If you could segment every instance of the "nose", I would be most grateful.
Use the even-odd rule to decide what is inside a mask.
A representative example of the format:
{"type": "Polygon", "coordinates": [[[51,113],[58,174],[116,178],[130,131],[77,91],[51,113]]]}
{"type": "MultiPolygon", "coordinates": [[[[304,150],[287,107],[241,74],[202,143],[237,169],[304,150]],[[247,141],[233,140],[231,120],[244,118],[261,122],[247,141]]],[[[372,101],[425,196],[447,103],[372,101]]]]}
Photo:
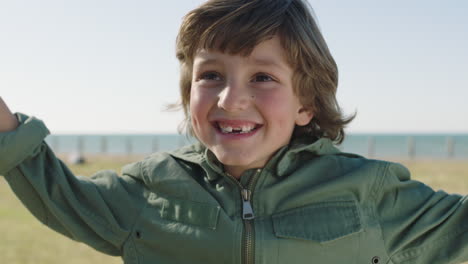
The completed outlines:
{"type": "Polygon", "coordinates": [[[233,112],[240,111],[244,110],[248,108],[250,103],[251,97],[248,87],[245,85],[240,84],[242,83],[232,81],[232,82],[227,83],[226,87],[222,90],[220,94],[219,93],[218,107],[228,112],[233,112]]]}

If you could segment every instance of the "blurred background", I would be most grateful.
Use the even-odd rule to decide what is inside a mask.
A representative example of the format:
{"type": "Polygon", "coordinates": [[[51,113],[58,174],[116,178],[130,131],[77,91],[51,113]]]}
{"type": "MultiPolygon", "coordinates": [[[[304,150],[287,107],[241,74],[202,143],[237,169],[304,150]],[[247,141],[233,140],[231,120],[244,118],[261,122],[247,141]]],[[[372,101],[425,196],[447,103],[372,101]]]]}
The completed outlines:
{"type": "MultiPolygon", "coordinates": [[[[191,142],[177,133],[177,126],[182,120],[182,113],[164,111],[165,106],[178,100],[178,64],[174,53],[175,39],[182,16],[202,2],[198,0],[159,1],[141,0],[41,0],[0,1],[0,94],[13,111],[33,115],[45,121],[52,133],[46,140],[59,156],[64,158],[74,173],[88,176],[98,170],[119,168],[152,152],[173,149],[191,142]],[[90,157],[85,164],[74,165],[81,155],[90,157]]],[[[468,48],[468,1],[403,0],[381,1],[310,0],[326,40],[340,70],[338,101],[347,115],[357,112],[357,116],[347,129],[348,137],[340,147],[343,151],[401,162],[411,170],[414,178],[449,192],[468,193],[468,48]]],[[[35,220],[19,203],[0,176],[0,262],[16,264],[35,263],[122,263],[119,259],[103,255],[51,232],[35,220]]]]}
{"type": "MultiPolygon", "coordinates": [[[[201,0],[165,1],[84,0],[77,1],[46,0],[42,1],[21,0],[0,2],[0,93],[12,110],[34,115],[44,120],[53,134],[48,139],[55,151],[62,153],[76,152],[117,154],[134,153],[142,154],[175,148],[188,142],[177,134],[177,127],[182,119],[182,113],[164,111],[165,105],[178,101],[178,65],[174,53],[175,38],[183,15],[201,3],[201,0]]],[[[403,157],[441,158],[468,158],[468,106],[465,102],[468,97],[468,18],[468,1],[405,1],[379,2],[364,0],[358,3],[341,0],[311,0],[321,28],[339,67],[340,75],[338,99],[345,113],[350,114],[357,112],[357,117],[347,129],[349,137],[341,147],[344,151],[380,158],[403,157]]]]}

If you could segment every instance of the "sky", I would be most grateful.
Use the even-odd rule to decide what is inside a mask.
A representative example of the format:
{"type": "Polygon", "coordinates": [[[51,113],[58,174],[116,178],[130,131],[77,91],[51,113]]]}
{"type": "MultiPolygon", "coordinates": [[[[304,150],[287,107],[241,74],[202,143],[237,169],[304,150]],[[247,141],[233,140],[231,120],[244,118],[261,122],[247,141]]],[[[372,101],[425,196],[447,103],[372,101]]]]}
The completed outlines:
{"type": "MultiPolygon", "coordinates": [[[[176,133],[178,125],[183,118],[182,112],[165,111],[165,106],[179,100],[178,63],[175,57],[175,38],[183,16],[204,1],[198,0],[158,1],[150,0],[18,0],[12,1],[0,0],[0,95],[13,111],[36,116],[44,121],[53,134],[81,133],[87,134],[106,133],[176,133]]],[[[468,5],[468,1],[402,0],[386,1],[310,0],[319,21],[320,27],[339,68],[340,78],[337,98],[345,113],[350,114],[357,112],[357,116],[347,129],[347,133],[468,133],[468,5]]]]}

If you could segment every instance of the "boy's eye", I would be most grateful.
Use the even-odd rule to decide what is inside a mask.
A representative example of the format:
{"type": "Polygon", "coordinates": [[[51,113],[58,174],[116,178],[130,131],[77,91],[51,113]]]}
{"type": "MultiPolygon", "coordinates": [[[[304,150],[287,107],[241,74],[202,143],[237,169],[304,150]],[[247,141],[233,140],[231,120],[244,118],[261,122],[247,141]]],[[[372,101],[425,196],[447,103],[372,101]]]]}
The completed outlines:
{"type": "Polygon", "coordinates": [[[260,74],[256,75],[253,79],[253,82],[266,82],[273,81],[273,78],[265,74],[260,74]]]}
{"type": "Polygon", "coordinates": [[[219,73],[213,72],[207,72],[205,73],[204,73],[200,76],[200,80],[204,80],[221,81],[222,79],[222,78],[219,73]]]}

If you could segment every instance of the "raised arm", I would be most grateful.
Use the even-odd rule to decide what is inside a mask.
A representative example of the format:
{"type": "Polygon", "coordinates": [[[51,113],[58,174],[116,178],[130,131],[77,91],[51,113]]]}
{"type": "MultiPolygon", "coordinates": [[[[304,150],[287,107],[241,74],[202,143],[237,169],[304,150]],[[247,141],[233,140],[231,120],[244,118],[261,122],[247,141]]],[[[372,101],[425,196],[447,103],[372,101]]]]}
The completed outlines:
{"type": "Polygon", "coordinates": [[[435,264],[458,263],[468,260],[468,197],[454,194],[448,194],[442,191],[435,191],[425,184],[411,180],[409,171],[401,165],[392,164],[387,167],[385,175],[379,183],[376,211],[382,230],[382,236],[391,259],[388,263],[435,264]]]}
{"type": "Polygon", "coordinates": [[[11,131],[16,129],[18,125],[18,121],[14,115],[11,112],[6,104],[3,100],[1,96],[0,97],[0,132],[6,132],[11,131]]]}
{"type": "MultiPolygon", "coordinates": [[[[133,171],[141,172],[139,163],[130,166],[132,173],[125,173],[121,176],[111,171],[101,171],[90,177],[75,176],[71,170],[61,161],[57,158],[44,140],[49,131],[41,120],[18,113],[13,116],[18,122],[16,129],[0,133],[0,175],[4,176],[13,191],[32,214],[43,223],[52,229],[75,240],[83,242],[100,251],[112,255],[123,255],[125,246],[132,246],[125,243],[130,236],[141,209],[145,206],[146,197],[145,186],[133,171]]],[[[8,117],[6,105],[2,104],[2,113],[4,117],[8,117]]]]}

